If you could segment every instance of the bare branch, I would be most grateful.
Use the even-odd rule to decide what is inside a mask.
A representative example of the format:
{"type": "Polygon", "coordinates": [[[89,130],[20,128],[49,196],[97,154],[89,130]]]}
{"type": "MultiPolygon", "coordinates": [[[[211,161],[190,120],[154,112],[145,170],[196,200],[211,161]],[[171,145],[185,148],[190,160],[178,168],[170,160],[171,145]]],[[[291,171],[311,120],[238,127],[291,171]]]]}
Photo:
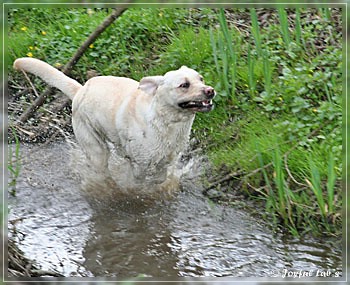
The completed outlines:
{"type": "MultiPolygon", "coordinates": [[[[127,8],[118,8],[114,9],[113,13],[106,18],[86,40],[79,48],[67,64],[63,68],[62,72],[68,75],[71,71],[74,66],[75,66],[86,50],[98,37],[101,34],[120,16],[121,16],[127,8]]],[[[37,109],[43,105],[46,99],[49,95],[53,89],[53,87],[47,87],[43,93],[39,96],[36,99],[21,115],[18,120],[15,124],[22,123],[26,122],[33,114],[37,109]]],[[[70,100],[71,99],[67,98],[63,102],[60,109],[63,109],[70,100]]]]}

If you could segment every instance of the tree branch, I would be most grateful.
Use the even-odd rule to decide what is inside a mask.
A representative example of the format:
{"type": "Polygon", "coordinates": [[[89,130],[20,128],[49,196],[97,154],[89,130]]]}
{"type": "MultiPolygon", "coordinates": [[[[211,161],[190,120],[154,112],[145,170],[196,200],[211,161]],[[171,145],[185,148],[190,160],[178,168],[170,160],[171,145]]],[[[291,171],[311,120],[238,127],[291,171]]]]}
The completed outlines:
{"type": "MultiPolygon", "coordinates": [[[[116,8],[96,29],[86,40],[79,48],[70,60],[64,67],[62,70],[62,72],[68,75],[87,49],[98,37],[101,34],[120,16],[122,15],[127,8],[116,8]]],[[[21,115],[15,124],[22,123],[26,122],[34,113],[37,109],[43,105],[46,99],[50,94],[54,87],[48,86],[45,90],[21,115]]],[[[69,98],[64,100],[61,110],[70,100],[69,98]]]]}

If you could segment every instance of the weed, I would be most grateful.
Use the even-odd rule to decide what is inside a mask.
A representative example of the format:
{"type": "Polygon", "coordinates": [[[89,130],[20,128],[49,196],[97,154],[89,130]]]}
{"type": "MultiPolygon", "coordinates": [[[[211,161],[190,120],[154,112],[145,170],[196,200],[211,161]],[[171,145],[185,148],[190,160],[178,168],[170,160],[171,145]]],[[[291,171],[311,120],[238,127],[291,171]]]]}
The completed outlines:
{"type": "Polygon", "coordinates": [[[328,170],[327,189],[327,199],[328,207],[327,212],[331,214],[333,214],[335,209],[334,208],[334,198],[335,184],[336,180],[335,165],[334,156],[332,152],[330,152],[329,157],[328,170]]]}
{"type": "Polygon", "coordinates": [[[289,31],[289,26],[286,9],[279,6],[278,11],[280,22],[280,27],[283,39],[286,46],[287,48],[291,42],[291,39],[289,31]]]}
{"type": "Polygon", "coordinates": [[[256,11],[253,7],[250,11],[252,26],[252,35],[253,35],[256,46],[257,52],[259,56],[262,56],[262,48],[260,32],[257,16],[256,11]]]}
{"type": "Polygon", "coordinates": [[[253,99],[255,97],[256,93],[256,83],[257,81],[255,77],[255,58],[251,51],[251,48],[252,47],[248,46],[248,53],[247,57],[248,65],[248,80],[250,95],[251,99],[253,99]]]}
{"type": "Polygon", "coordinates": [[[296,38],[296,43],[299,45],[304,44],[302,40],[302,30],[301,25],[300,12],[300,8],[296,8],[295,26],[296,38]]]}
{"type": "Polygon", "coordinates": [[[9,191],[12,196],[16,196],[16,186],[18,177],[19,177],[21,165],[20,160],[20,142],[15,130],[13,128],[12,130],[13,134],[15,141],[15,142],[14,146],[12,145],[9,146],[8,166],[7,166],[10,176],[10,178],[9,176],[10,182],[8,183],[9,189],[9,191]]]}
{"type": "Polygon", "coordinates": [[[218,18],[220,25],[221,32],[215,38],[213,29],[210,29],[210,39],[213,51],[214,61],[218,77],[221,82],[221,86],[225,92],[222,96],[228,96],[233,104],[236,102],[235,96],[236,88],[237,66],[237,61],[238,57],[237,52],[234,47],[235,46],[239,45],[239,42],[234,45],[234,41],[231,32],[228,27],[225,16],[224,10],[220,9],[218,18]]]}
{"type": "MultiPolygon", "coordinates": [[[[266,200],[266,208],[275,221],[281,220],[284,225],[291,233],[298,235],[300,230],[308,224],[315,231],[332,231],[338,222],[334,218],[339,211],[339,203],[335,203],[335,196],[337,176],[336,163],[341,167],[341,136],[339,132],[341,128],[340,91],[341,85],[336,78],[340,70],[336,71],[340,61],[341,48],[333,50],[330,54],[326,51],[310,59],[309,55],[313,53],[312,49],[303,49],[299,46],[310,39],[309,27],[302,24],[302,9],[295,10],[295,35],[289,29],[287,10],[281,8],[277,10],[279,23],[263,33],[259,27],[256,11],[251,8],[250,13],[252,26],[251,33],[254,39],[255,47],[248,43],[242,45],[240,50],[247,50],[246,55],[240,56],[236,63],[238,79],[237,86],[242,86],[242,82],[246,82],[250,101],[238,100],[238,108],[249,113],[247,120],[243,119],[236,127],[227,126],[222,130],[228,132],[227,138],[234,132],[239,139],[229,146],[225,137],[219,130],[216,134],[218,138],[212,159],[219,165],[223,163],[235,169],[244,169],[249,173],[256,173],[257,168],[262,169],[254,177],[249,174],[246,179],[249,185],[261,185],[263,179],[265,192],[259,187],[255,188],[258,194],[266,200]],[[320,66],[315,63],[325,63],[324,70],[320,72],[320,66]],[[221,148],[219,141],[223,141],[225,145],[221,148]],[[328,63],[335,68],[331,72],[328,63]],[[329,157],[329,153],[333,153],[327,162],[325,158],[329,157]],[[277,32],[279,32],[282,40],[280,42],[277,32]],[[321,221],[316,230],[315,225],[321,221]],[[250,102],[257,102],[256,106],[250,102]],[[335,85],[336,80],[339,85],[335,85]]],[[[230,82],[229,76],[217,67],[217,73],[228,77],[220,80],[230,82]]],[[[236,96],[248,98],[244,90],[238,88],[236,96]]],[[[213,50],[219,54],[229,48],[213,50]]],[[[220,62],[219,57],[214,55],[216,65],[220,62]]],[[[223,14],[219,12],[220,23],[223,14]]],[[[212,30],[212,40],[215,35],[212,30]]],[[[328,21],[330,17],[324,16],[328,21]]],[[[336,34],[330,36],[336,38],[336,34]]]]}

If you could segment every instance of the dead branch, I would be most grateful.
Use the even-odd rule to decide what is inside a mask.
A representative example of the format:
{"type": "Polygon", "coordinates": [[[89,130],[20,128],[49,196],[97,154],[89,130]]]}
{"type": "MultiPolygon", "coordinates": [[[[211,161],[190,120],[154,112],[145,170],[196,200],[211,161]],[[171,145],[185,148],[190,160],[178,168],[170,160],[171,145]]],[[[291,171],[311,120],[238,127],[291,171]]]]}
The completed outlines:
{"type": "Polygon", "coordinates": [[[25,71],[23,69],[22,72],[29,83],[34,92],[37,97],[39,97],[39,95],[35,87],[25,71]]]}
{"type": "MultiPolygon", "coordinates": [[[[98,37],[101,34],[120,16],[122,15],[126,8],[116,8],[96,29],[86,40],[79,48],[70,60],[64,67],[61,71],[67,75],[68,75],[87,49],[98,37]]],[[[26,122],[33,114],[37,109],[43,105],[47,97],[49,96],[53,89],[53,87],[47,87],[43,93],[39,96],[38,96],[31,106],[24,111],[15,124],[22,123],[26,122]]],[[[61,106],[60,110],[63,109],[70,100],[70,99],[66,98],[63,102],[61,106]]]]}

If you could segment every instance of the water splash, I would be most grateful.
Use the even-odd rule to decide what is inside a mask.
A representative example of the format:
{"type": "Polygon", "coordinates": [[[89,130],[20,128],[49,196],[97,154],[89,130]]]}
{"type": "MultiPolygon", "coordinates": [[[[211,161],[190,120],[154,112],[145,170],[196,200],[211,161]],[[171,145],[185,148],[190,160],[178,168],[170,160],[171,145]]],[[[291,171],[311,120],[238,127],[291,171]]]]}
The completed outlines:
{"type": "Polygon", "coordinates": [[[157,200],[155,201],[170,199],[181,189],[181,183],[195,180],[202,172],[203,160],[198,157],[193,157],[185,159],[180,159],[173,167],[169,168],[166,180],[161,183],[154,183],[154,178],[142,182],[144,183],[137,183],[133,178],[132,169],[121,160],[116,151],[112,147],[109,162],[108,171],[98,170],[89,165],[85,155],[81,148],[73,140],[67,140],[70,146],[71,167],[80,178],[82,191],[86,194],[88,198],[99,202],[114,201],[118,201],[119,204],[121,200],[130,201],[139,201],[144,202],[157,200]]]}

